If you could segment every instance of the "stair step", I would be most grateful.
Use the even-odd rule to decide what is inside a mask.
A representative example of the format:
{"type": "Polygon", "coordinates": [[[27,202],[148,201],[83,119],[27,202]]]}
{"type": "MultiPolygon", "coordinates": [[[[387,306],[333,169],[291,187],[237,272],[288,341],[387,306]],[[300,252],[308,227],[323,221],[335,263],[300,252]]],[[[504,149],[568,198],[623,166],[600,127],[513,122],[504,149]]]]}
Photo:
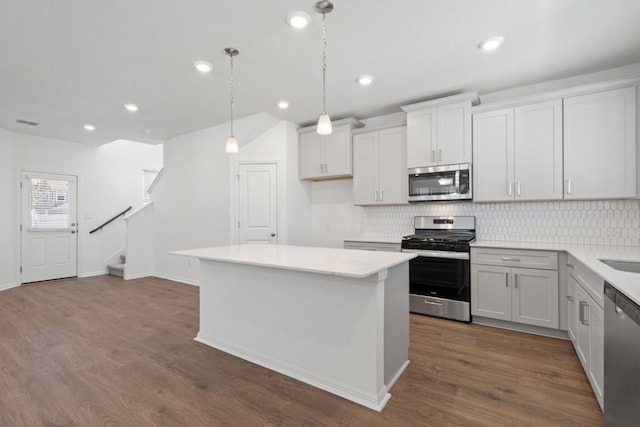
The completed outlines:
{"type": "Polygon", "coordinates": [[[113,264],[107,265],[108,274],[117,276],[122,277],[124,277],[124,272],[125,264],[120,263],[122,264],[113,264]]]}

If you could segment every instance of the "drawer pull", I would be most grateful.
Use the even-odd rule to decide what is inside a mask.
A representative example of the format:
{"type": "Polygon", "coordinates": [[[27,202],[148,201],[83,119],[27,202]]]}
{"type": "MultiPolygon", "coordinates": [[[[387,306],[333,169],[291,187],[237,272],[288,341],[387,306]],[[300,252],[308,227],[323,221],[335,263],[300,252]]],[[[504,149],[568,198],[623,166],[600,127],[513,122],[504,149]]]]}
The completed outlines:
{"type": "Polygon", "coordinates": [[[511,261],[518,262],[522,260],[518,258],[508,257],[502,257],[502,261],[511,261]]]}
{"type": "Polygon", "coordinates": [[[580,301],[579,304],[579,319],[580,323],[586,326],[590,325],[589,324],[589,320],[587,318],[588,313],[589,312],[585,313],[585,309],[589,310],[589,305],[588,303],[584,301],[580,301]]]}

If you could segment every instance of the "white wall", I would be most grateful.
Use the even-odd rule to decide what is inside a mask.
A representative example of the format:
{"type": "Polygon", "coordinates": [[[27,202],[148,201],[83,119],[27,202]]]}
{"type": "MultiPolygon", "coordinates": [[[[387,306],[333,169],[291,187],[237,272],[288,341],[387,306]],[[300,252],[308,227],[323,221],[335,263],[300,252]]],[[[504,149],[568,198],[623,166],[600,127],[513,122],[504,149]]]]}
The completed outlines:
{"type": "Polygon", "coordinates": [[[126,223],[126,266],[124,274],[125,279],[133,279],[153,275],[154,267],[153,259],[155,242],[154,233],[153,201],[135,210],[126,215],[124,219],[126,223]]]}
{"type": "Polygon", "coordinates": [[[312,246],[341,248],[345,238],[361,236],[361,227],[360,220],[362,208],[353,205],[353,188],[352,179],[333,180],[313,182],[312,187],[312,246]]]}
{"type": "Polygon", "coordinates": [[[17,198],[16,189],[16,174],[13,162],[13,137],[12,133],[0,128],[0,196],[3,200],[0,204],[0,290],[15,286],[19,280],[17,276],[16,249],[16,232],[17,228],[16,215],[17,210],[15,202],[17,198]]]}
{"type": "MultiPolygon", "coordinates": [[[[8,203],[0,211],[0,219],[9,219],[0,223],[3,228],[9,223],[12,231],[18,226],[16,216],[19,211],[19,203],[16,191],[18,174],[21,170],[78,175],[78,276],[85,276],[105,273],[104,262],[125,245],[125,228],[121,218],[103,230],[90,235],[89,231],[130,205],[136,207],[142,204],[143,190],[143,169],[148,168],[158,169],[162,167],[162,147],[128,141],[120,141],[96,147],[2,130],[0,134],[0,150],[4,150],[0,159],[0,174],[3,178],[0,184],[0,197],[8,203]]],[[[19,246],[18,235],[9,233],[8,239],[0,240],[0,253],[3,265],[6,261],[4,254],[13,254],[15,258],[10,258],[8,269],[2,268],[2,276],[7,271],[15,271],[19,260],[17,253],[19,246]]],[[[0,277],[0,286],[8,280],[0,277]]]]}
{"type": "Polygon", "coordinates": [[[264,113],[234,122],[235,135],[239,142],[240,150],[236,155],[225,154],[225,145],[229,130],[228,123],[173,138],[164,142],[164,173],[153,192],[155,227],[155,275],[184,282],[197,284],[199,267],[197,260],[173,256],[168,253],[173,250],[226,245],[235,243],[232,225],[235,207],[233,176],[237,162],[274,162],[278,164],[278,208],[280,244],[309,244],[311,240],[309,232],[311,222],[310,185],[297,179],[297,133],[294,125],[278,120],[264,113]]]}

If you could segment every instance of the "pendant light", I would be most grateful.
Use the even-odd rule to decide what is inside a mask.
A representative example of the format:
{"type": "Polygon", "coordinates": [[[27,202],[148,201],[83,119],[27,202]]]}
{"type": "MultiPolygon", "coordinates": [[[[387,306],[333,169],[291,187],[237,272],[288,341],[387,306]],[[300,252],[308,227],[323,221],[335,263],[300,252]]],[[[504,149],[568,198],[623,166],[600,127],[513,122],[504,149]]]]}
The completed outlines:
{"type": "Polygon", "coordinates": [[[323,111],[318,121],[317,129],[317,133],[325,135],[332,133],[332,126],[330,118],[326,111],[326,67],[327,69],[326,60],[326,14],[333,10],[333,4],[327,0],[320,0],[315,5],[316,11],[322,14],[323,38],[323,65],[322,69],[323,73],[323,111]]]}
{"type": "Polygon", "coordinates": [[[230,135],[227,140],[226,145],[226,153],[238,153],[238,143],[236,139],[233,134],[233,106],[234,102],[233,89],[233,57],[239,54],[239,50],[229,47],[231,48],[225,48],[224,51],[230,58],[230,135]]]}

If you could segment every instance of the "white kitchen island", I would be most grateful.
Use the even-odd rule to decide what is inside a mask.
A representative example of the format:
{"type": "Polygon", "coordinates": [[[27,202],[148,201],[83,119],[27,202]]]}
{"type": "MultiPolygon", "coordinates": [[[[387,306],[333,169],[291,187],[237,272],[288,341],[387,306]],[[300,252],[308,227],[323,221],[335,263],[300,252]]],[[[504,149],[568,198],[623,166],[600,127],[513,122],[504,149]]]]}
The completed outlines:
{"type": "Polygon", "coordinates": [[[416,255],[412,254],[279,245],[251,244],[177,251],[172,254],[200,259],[200,329],[195,340],[294,378],[380,412],[390,397],[389,390],[408,365],[409,319],[408,261],[416,255]]]}

